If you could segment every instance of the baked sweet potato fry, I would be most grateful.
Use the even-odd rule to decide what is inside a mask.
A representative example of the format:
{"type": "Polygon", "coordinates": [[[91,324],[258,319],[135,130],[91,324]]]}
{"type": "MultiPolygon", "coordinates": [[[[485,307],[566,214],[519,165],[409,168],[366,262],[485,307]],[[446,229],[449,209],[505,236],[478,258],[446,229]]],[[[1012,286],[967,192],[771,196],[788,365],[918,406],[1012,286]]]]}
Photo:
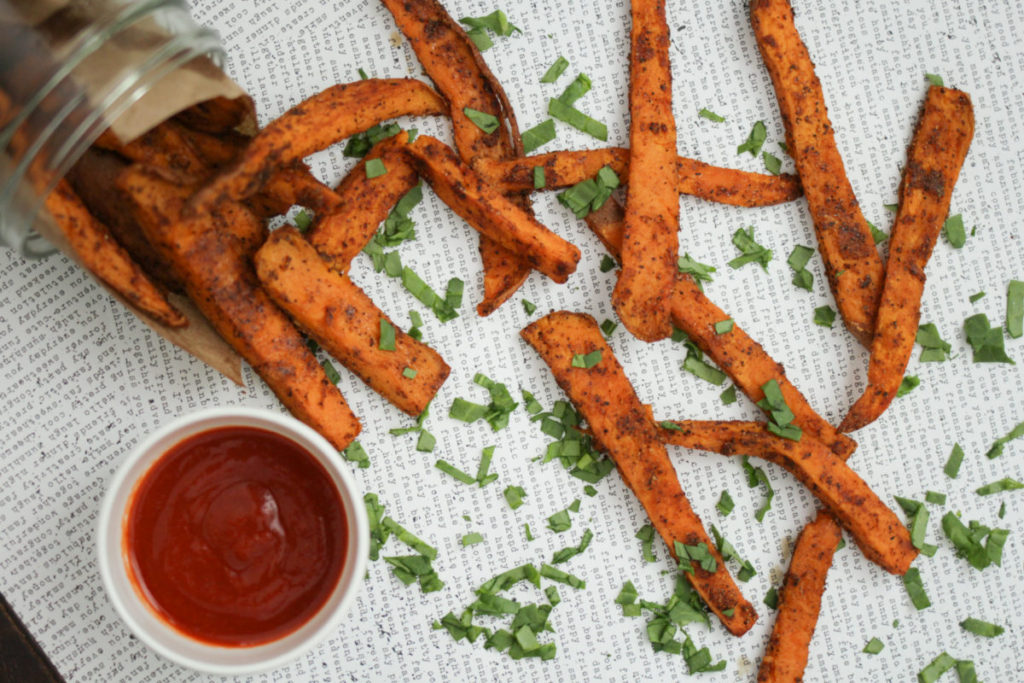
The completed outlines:
{"type": "Polygon", "coordinates": [[[257,275],[264,289],[298,326],[375,391],[407,414],[416,416],[423,412],[449,374],[450,368],[437,352],[403,332],[378,309],[364,292],[346,277],[330,270],[311,245],[294,228],[284,227],[273,232],[254,258],[257,275]],[[394,332],[394,350],[380,349],[382,319],[393,326],[394,332]]]}
{"type": "Polygon", "coordinates": [[[678,254],[679,200],[676,178],[676,132],[673,112],[669,48],[670,42],[664,0],[631,0],[632,23],[631,36],[629,100],[630,112],[630,161],[627,182],[629,186],[620,261],[622,265],[612,296],[612,303],[623,325],[637,338],[649,342],[668,337],[672,329],[667,303],[671,298],[678,254]]]}
{"type": "Polygon", "coordinates": [[[758,683],[788,683],[802,680],[808,657],[808,650],[819,614],[828,571],[841,538],[840,530],[827,512],[819,511],[817,517],[803,529],[796,542],[792,558],[780,591],[776,619],[758,673],[758,683]]]}
{"type": "Polygon", "coordinates": [[[196,104],[178,113],[175,118],[193,129],[218,135],[228,133],[251,122],[255,124],[256,118],[254,103],[248,95],[232,99],[220,96],[196,104]]]}
{"type": "Polygon", "coordinates": [[[786,132],[788,150],[795,162],[815,228],[827,277],[839,311],[848,329],[865,346],[870,348],[884,277],[884,266],[846,174],[829,119],[821,85],[808,52],[795,26],[793,10],[788,0],[750,0],[750,16],[757,43],[774,86],[786,132]]]}
{"type": "MultiPolygon", "coordinates": [[[[624,181],[628,179],[629,150],[624,148],[607,148],[595,150],[559,151],[508,160],[480,159],[473,166],[482,174],[494,180],[502,193],[529,191],[534,189],[533,169],[539,167],[544,170],[546,191],[568,187],[594,176],[606,164],[624,181]]],[[[798,176],[789,174],[771,175],[718,167],[685,157],[676,157],[677,192],[722,204],[746,207],[769,206],[794,200],[803,195],[798,176]]]]}
{"type": "MultiPolygon", "coordinates": [[[[381,0],[393,16],[400,31],[406,36],[425,71],[440,92],[450,103],[455,146],[462,160],[475,168],[478,161],[484,159],[504,159],[522,156],[522,144],[514,112],[500,83],[493,75],[473,41],[437,0],[381,0]],[[466,108],[492,115],[499,121],[498,129],[488,134],[465,115],[466,108]]],[[[480,252],[484,268],[484,298],[477,308],[479,316],[489,315],[503,303],[523,284],[531,269],[524,260],[481,234],[480,252]]],[[[515,199],[526,212],[530,210],[528,197],[515,199]]]]}
{"type": "Polygon", "coordinates": [[[237,163],[219,175],[196,195],[192,202],[193,209],[215,205],[222,198],[240,200],[252,196],[263,186],[275,168],[286,167],[329,145],[366,130],[379,122],[405,115],[440,115],[448,112],[447,103],[434,91],[422,82],[411,79],[369,79],[331,87],[303,101],[266,126],[254,137],[237,163]]]}
{"type": "Polygon", "coordinates": [[[115,152],[132,161],[183,175],[192,180],[203,180],[213,171],[213,167],[200,155],[190,142],[184,126],[172,119],[159,124],[136,139],[123,143],[108,129],[101,134],[93,145],[102,149],[115,152]]]}
{"type": "Polygon", "coordinates": [[[961,91],[934,86],[929,89],[909,150],[900,189],[898,209],[890,241],[886,275],[871,351],[868,372],[868,386],[841,423],[840,430],[846,432],[862,428],[877,419],[891,403],[900,385],[915,343],[926,276],[924,271],[949,209],[952,192],[973,136],[974,118],[970,97],[961,91]]]}
{"type": "Polygon", "coordinates": [[[832,514],[850,533],[867,558],[893,574],[903,575],[919,552],[912,545],[907,529],[861,478],[823,444],[805,434],[797,442],[769,433],[762,422],[670,421],[659,423],[658,434],[666,443],[729,455],[747,455],[773,462],[791,472],[832,514]]]}
{"type": "Polygon", "coordinates": [[[224,200],[210,211],[193,212],[186,218],[182,216],[191,192],[190,188],[174,185],[153,172],[140,167],[132,167],[119,179],[119,186],[137,210],[141,225],[150,242],[162,250],[186,286],[188,295],[221,336],[247,361],[295,416],[315,429],[340,450],[346,448],[360,431],[360,424],[337,388],[332,384],[296,329],[260,286],[244,245],[225,225],[230,221],[259,223],[258,219],[239,205],[224,200]]]}
{"type": "MultiPolygon", "coordinates": [[[[720,335],[715,332],[714,324],[730,317],[713,303],[689,276],[677,274],[675,294],[669,303],[673,324],[687,334],[701,350],[715,362],[752,401],[757,402],[764,398],[762,387],[770,380],[776,380],[789,407],[795,416],[794,422],[807,434],[828,446],[837,455],[846,458],[856,449],[856,442],[836,429],[814,411],[803,395],[787,378],[783,366],[772,359],[761,346],[736,324],[730,332],[720,335]]],[[[617,256],[622,233],[623,210],[616,200],[610,198],[599,210],[589,214],[585,220],[613,255],[617,256]]]]}
{"type": "Polygon", "coordinates": [[[549,366],[557,382],[587,422],[596,442],[609,453],[627,484],[637,497],[675,558],[675,542],[691,546],[704,544],[716,563],[713,571],[707,571],[694,561],[685,575],[703,599],[731,633],[738,636],[749,630],[758,617],[755,610],[739,591],[701,521],[691,508],[646,407],[640,401],[596,323],[590,316],[562,311],[549,314],[521,331],[521,336],[535,349],[549,366]],[[574,367],[574,358],[596,353],[601,357],[590,367],[574,367]]]}
{"type": "Polygon", "coordinates": [[[93,216],[79,198],[66,180],[61,180],[46,198],[45,206],[64,235],[81,264],[138,309],[158,322],[170,327],[184,327],[189,322],[167,299],[163,292],[154,284],[124,248],[119,245],[108,229],[93,216]]]}

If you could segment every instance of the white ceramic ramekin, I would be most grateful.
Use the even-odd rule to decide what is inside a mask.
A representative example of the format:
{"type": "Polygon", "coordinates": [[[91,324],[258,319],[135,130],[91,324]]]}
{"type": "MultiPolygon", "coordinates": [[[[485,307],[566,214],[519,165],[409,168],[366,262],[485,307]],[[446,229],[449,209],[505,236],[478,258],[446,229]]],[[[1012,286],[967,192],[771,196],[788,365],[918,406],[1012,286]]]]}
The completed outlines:
{"type": "Polygon", "coordinates": [[[364,504],[358,485],[335,449],[321,436],[309,427],[291,417],[261,409],[232,407],[203,410],[183,416],[162,427],[142,441],[127,457],[111,480],[100,509],[97,539],[99,572],[112,603],[128,627],[137,637],[160,655],[182,666],[217,675],[239,675],[274,669],[296,658],[337,629],[353,603],[364,579],[369,548],[369,528],[364,504]],[[138,593],[129,574],[123,537],[125,515],[136,485],[154,462],[176,444],[198,433],[229,426],[245,426],[263,429],[282,435],[304,448],[322,464],[336,486],[346,513],[348,528],[346,558],[338,584],[321,609],[299,629],[278,640],[251,647],[227,647],[210,644],[186,636],[165,622],[138,593]]]}

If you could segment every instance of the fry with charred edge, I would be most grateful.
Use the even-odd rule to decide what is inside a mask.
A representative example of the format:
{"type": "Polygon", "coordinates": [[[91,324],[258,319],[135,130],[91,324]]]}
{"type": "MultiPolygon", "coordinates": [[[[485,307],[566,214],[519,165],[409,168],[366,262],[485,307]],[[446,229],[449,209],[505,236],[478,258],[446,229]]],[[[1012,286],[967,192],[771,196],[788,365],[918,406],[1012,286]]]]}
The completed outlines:
{"type": "MultiPolygon", "coordinates": [[[[479,160],[515,158],[522,155],[522,145],[514,112],[501,85],[489,69],[475,44],[437,0],[381,0],[393,16],[400,31],[406,36],[425,71],[440,92],[450,103],[455,146],[463,160],[475,168],[479,160]],[[497,117],[499,129],[487,134],[464,114],[467,107],[497,117]]],[[[487,316],[508,299],[522,284],[531,271],[529,264],[485,236],[480,236],[480,252],[484,268],[484,298],[477,308],[478,315],[487,316]]],[[[530,211],[529,198],[524,197],[514,200],[526,211],[530,211]]],[[[490,182],[495,179],[483,173],[490,182]]]]}
{"type": "Polygon", "coordinates": [[[808,650],[817,622],[828,571],[841,538],[840,530],[827,512],[819,510],[817,517],[803,529],[796,542],[792,558],[780,591],[776,618],[768,644],[758,672],[758,683],[782,683],[802,680],[808,657],[808,650]]]}
{"type": "Polygon", "coordinates": [[[241,242],[224,227],[231,221],[260,222],[240,205],[224,201],[211,212],[198,212],[188,218],[181,218],[191,190],[170,183],[145,168],[133,167],[120,177],[119,185],[136,209],[149,241],[163,251],[186,285],[188,295],[221,336],[247,361],[295,416],[319,432],[338,450],[346,448],[360,431],[360,424],[336,387],[332,384],[296,329],[260,286],[241,242]]]}
{"type": "MultiPolygon", "coordinates": [[[[803,395],[787,378],[783,366],[769,357],[761,345],[735,324],[730,332],[720,335],[715,330],[715,324],[730,317],[709,299],[689,276],[678,274],[676,279],[674,296],[669,303],[673,324],[687,334],[730,378],[755,403],[764,398],[763,385],[772,379],[776,380],[788,405],[795,416],[794,423],[807,434],[828,446],[836,455],[846,458],[856,449],[856,442],[844,434],[838,433],[835,428],[814,411],[803,395]]],[[[585,217],[586,222],[613,255],[617,256],[622,233],[623,210],[616,200],[610,198],[601,208],[585,217]]]]}
{"type": "Polygon", "coordinates": [[[107,228],[90,213],[66,180],[60,180],[45,201],[45,205],[81,263],[91,272],[137,308],[158,322],[170,327],[185,327],[188,323],[187,319],[169,303],[165,296],[131,258],[128,252],[117,243],[107,228]]]}
{"type": "Polygon", "coordinates": [[[612,296],[612,304],[624,326],[640,340],[652,342],[669,336],[672,328],[667,303],[671,298],[678,253],[679,193],[676,187],[676,133],[672,105],[671,73],[669,58],[669,31],[665,15],[665,0],[631,0],[632,19],[630,65],[630,162],[627,182],[629,188],[620,261],[622,265],[612,296]]]}
{"type": "Polygon", "coordinates": [[[659,424],[658,435],[666,443],[729,455],[746,455],[760,458],[782,466],[804,484],[850,533],[867,558],[891,573],[903,575],[919,551],[913,547],[907,529],[861,478],[839,457],[832,453],[825,445],[805,434],[797,442],[771,434],[760,422],[673,421],[659,424]]]}
{"type": "Polygon", "coordinates": [[[379,122],[405,115],[441,115],[448,111],[447,105],[439,95],[422,82],[410,79],[370,79],[331,87],[300,103],[262,129],[252,140],[237,163],[219,175],[196,195],[190,204],[196,209],[213,205],[223,198],[238,200],[248,198],[261,188],[275,168],[288,166],[329,145],[366,130],[379,122]]]}
{"type": "Polygon", "coordinates": [[[364,292],[347,278],[330,270],[310,244],[294,228],[284,227],[273,232],[254,258],[257,275],[270,298],[290,315],[294,322],[348,369],[361,378],[367,385],[405,413],[416,416],[423,412],[449,374],[450,368],[436,351],[414,339],[394,325],[395,337],[393,350],[380,350],[380,324],[382,320],[390,321],[373,303],[364,292]],[[413,378],[405,375],[409,369],[415,371],[413,378]]]}
{"type": "Polygon", "coordinates": [[[493,189],[490,183],[463,164],[452,150],[435,138],[421,134],[415,141],[405,147],[416,169],[431,185],[440,198],[473,227],[503,247],[517,254],[534,268],[558,283],[563,283],[575,269],[580,256],[579,249],[550,231],[520,207],[493,189]]]}
{"type": "MultiPolygon", "coordinates": [[[[622,148],[606,148],[597,150],[559,151],[516,159],[504,160],[478,160],[473,166],[484,175],[496,180],[498,189],[503,193],[534,190],[534,169],[540,167],[544,170],[545,184],[543,190],[554,190],[568,187],[594,176],[606,164],[624,181],[628,178],[629,150],[622,148]]],[[[676,157],[677,192],[710,201],[734,206],[751,207],[769,206],[794,200],[803,195],[799,179],[792,174],[771,175],[718,167],[685,157],[676,157]]]]}
{"type": "Polygon", "coordinates": [[[795,162],[815,228],[827,277],[839,311],[848,329],[865,346],[870,347],[885,273],[870,230],[861,212],[836,145],[821,86],[808,52],[795,26],[793,11],[788,0],[751,0],[750,12],[754,33],[762,56],[773,83],[786,131],[787,149],[795,162]]]}
{"type": "Polygon", "coordinates": [[[337,203],[333,209],[318,216],[306,236],[331,268],[341,274],[346,273],[352,260],[367,244],[398,201],[415,186],[420,178],[404,152],[396,149],[398,145],[405,145],[407,134],[401,131],[395,138],[376,144],[361,162],[350,171],[336,188],[337,203]],[[376,178],[366,179],[364,161],[380,157],[389,172],[376,178]]]}
{"type": "Polygon", "coordinates": [[[243,96],[233,99],[220,96],[198,103],[178,113],[175,118],[184,124],[196,130],[217,135],[229,133],[240,127],[250,123],[255,125],[256,119],[255,108],[252,99],[248,96],[243,96]]]}
{"type": "Polygon", "coordinates": [[[731,633],[741,635],[750,629],[758,617],[754,608],[745,600],[729,574],[724,562],[686,498],[671,462],[645,407],[640,401],[596,323],[590,316],[562,311],[549,314],[521,331],[521,336],[536,350],[551,369],[556,380],[588,424],[596,442],[609,453],[625,481],[640,501],[655,527],[675,558],[675,541],[692,547],[704,543],[717,563],[712,573],[692,561],[685,575],[703,599],[731,633]],[[574,355],[600,352],[601,359],[590,368],[572,367],[574,355]]]}
{"type": "Polygon", "coordinates": [[[949,210],[952,192],[973,136],[974,118],[970,97],[961,91],[934,86],[929,89],[921,115],[907,154],[907,161],[900,187],[898,210],[889,244],[889,257],[868,368],[868,386],[841,423],[840,430],[846,432],[862,428],[878,418],[896,396],[914,346],[920,315],[920,304],[925,284],[925,268],[949,210]]]}

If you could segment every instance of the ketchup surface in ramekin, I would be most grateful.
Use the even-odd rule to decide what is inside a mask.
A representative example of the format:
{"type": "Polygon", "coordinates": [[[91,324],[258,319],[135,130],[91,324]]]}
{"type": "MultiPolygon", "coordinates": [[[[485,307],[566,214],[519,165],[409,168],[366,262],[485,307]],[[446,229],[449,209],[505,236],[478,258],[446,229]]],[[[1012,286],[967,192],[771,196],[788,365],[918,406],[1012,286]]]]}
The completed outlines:
{"type": "Polygon", "coordinates": [[[131,497],[125,527],[125,550],[134,584],[155,612],[179,631],[202,642],[233,647],[254,646],[282,638],[303,625],[324,605],[341,577],[347,544],[347,518],[338,490],[326,470],[304,448],[276,433],[252,427],[223,427],[196,434],[171,448],[147,471],[131,497]]]}

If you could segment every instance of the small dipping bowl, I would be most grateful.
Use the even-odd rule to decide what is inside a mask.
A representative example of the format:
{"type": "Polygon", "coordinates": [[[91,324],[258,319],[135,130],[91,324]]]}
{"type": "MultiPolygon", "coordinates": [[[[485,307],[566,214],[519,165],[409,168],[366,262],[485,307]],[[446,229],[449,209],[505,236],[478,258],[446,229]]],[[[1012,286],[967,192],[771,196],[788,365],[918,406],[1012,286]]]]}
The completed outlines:
{"type": "Polygon", "coordinates": [[[188,668],[219,675],[243,675],[277,668],[299,657],[338,628],[354,601],[364,578],[369,550],[369,528],[361,491],[336,450],[321,436],[309,427],[293,418],[266,410],[239,407],[202,410],[183,416],[162,427],[141,442],[127,457],[113,476],[101,505],[97,538],[99,571],[106,590],[115,608],[130,630],[143,642],[163,657],[188,668]],[[296,629],[277,639],[250,646],[226,646],[209,643],[180,631],[165,620],[142,594],[130,568],[131,558],[126,536],[133,497],[139,484],[158,460],[177,445],[198,434],[227,427],[247,427],[271,432],[289,440],[307,452],[320,464],[336,488],[346,518],[347,538],[342,569],[336,585],[319,610],[296,629]]]}

